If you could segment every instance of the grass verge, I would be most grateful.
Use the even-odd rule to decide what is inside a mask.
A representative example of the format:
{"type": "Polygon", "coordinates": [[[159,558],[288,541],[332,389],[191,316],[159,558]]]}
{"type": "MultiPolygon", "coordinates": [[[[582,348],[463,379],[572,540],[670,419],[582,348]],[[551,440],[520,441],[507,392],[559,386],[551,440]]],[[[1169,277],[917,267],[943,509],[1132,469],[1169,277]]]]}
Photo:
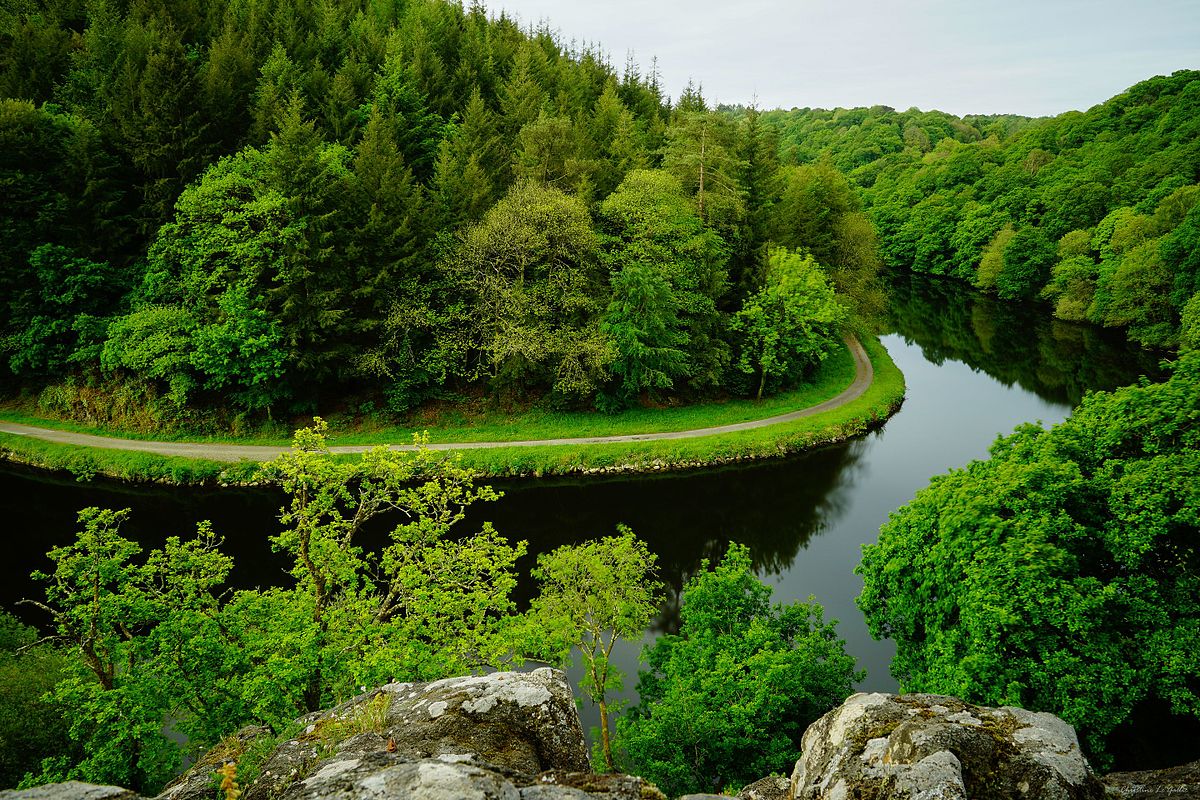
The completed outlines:
{"type": "Polygon", "coordinates": [[[0,433],[0,461],[9,461],[52,471],[67,472],[84,482],[98,475],[131,482],[177,485],[247,485],[256,481],[259,468],[257,463],[246,461],[233,463],[191,458],[162,456],[133,451],[74,446],[44,441],[24,436],[0,433]]]}
{"type": "MultiPolygon", "coordinates": [[[[400,423],[365,416],[354,420],[352,429],[340,424],[337,415],[322,414],[331,425],[331,445],[410,444],[413,431],[429,430],[432,442],[506,441],[607,436],[688,430],[756,420],[817,404],[837,395],[853,380],[855,369],[853,356],[847,347],[839,347],[820,365],[812,381],[800,387],[762,400],[734,399],[660,408],[636,408],[613,414],[590,411],[556,411],[534,408],[513,412],[482,408],[469,410],[443,407],[416,414],[400,423]]],[[[145,440],[289,446],[292,430],[280,434],[218,435],[183,430],[151,432],[102,427],[40,416],[27,406],[14,405],[0,409],[0,420],[73,432],[145,440]]],[[[309,419],[299,419],[297,426],[308,424],[309,419]]]]}
{"type": "MultiPolygon", "coordinates": [[[[878,340],[865,339],[863,343],[874,367],[874,381],[863,395],[838,409],[786,423],[740,432],[688,439],[599,444],[477,449],[462,451],[463,463],[490,477],[506,477],[660,471],[717,465],[782,456],[845,440],[878,427],[901,406],[905,390],[903,375],[878,340]]],[[[769,416],[771,412],[764,412],[757,417],[769,416]]]]}
{"type": "MultiPolygon", "coordinates": [[[[660,471],[716,465],[781,456],[848,439],[877,427],[899,408],[905,392],[904,377],[878,340],[862,337],[874,369],[874,381],[863,395],[839,409],[794,421],[746,431],[690,439],[594,444],[486,448],[462,451],[462,462],[489,477],[506,477],[660,471]]],[[[641,433],[708,427],[761,418],[817,404],[838,394],[854,378],[853,358],[846,349],[829,359],[812,384],[765,401],[732,401],[677,409],[637,410],[624,415],[558,414],[496,418],[478,426],[430,428],[433,441],[494,441],[641,433]],[[650,424],[661,415],[661,425],[650,424]]],[[[68,471],[83,481],[97,474],[128,481],[173,484],[248,484],[256,481],[257,464],[247,461],[232,463],[56,444],[21,436],[0,434],[0,458],[51,470],[68,471]]],[[[395,435],[358,433],[336,437],[334,444],[411,442],[411,431],[394,429],[395,435]]],[[[7,411],[0,418],[46,426],[46,421],[7,411]]],[[[90,428],[53,424],[57,428],[103,433],[90,428]]],[[[246,439],[239,442],[261,444],[263,440],[246,439]]]]}

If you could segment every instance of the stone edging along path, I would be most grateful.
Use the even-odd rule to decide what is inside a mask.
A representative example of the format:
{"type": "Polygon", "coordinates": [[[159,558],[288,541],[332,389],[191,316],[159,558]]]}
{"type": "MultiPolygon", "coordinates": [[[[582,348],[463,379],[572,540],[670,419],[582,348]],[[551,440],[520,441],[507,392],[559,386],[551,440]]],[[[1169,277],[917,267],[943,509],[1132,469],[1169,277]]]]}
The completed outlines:
{"type": "MultiPolygon", "coordinates": [[[[855,360],[855,376],[850,385],[836,396],[814,406],[762,419],[705,428],[680,431],[591,437],[492,442],[438,443],[428,445],[433,450],[459,450],[487,448],[616,443],[694,438],[760,428],[811,416],[838,408],[860,397],[871,385],[874,375],[873,367],[862,344],[855,337],[847,337],[845,341],[855,360]]],[[[161,455],[234,462],[241,460],[266,461],[288,451],[287,447],[263,445],[231,445],[216,443],[161,442],[125,439],[62,431],[0,421],[0,432],[70,445],[143,452],[161,455]]],[[[331,446],[330,451],[337,454],[362,453],[379,445],[331,446]]],[[[415,446],[391,444],[390,448],[396,450],[412,450],[415,446]]]]}

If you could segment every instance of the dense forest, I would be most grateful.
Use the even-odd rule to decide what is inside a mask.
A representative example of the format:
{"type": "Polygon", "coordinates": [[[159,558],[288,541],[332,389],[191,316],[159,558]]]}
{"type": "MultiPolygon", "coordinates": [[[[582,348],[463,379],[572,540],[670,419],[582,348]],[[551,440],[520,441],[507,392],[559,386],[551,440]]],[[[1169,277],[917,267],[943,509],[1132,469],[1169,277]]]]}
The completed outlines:
{"type": "Polygon", "coordinates": [[[798,382],[820,361],[853,311],[877,311],[882,299],[873,279],[881,264],[965,280],[1004,299],[1040,299],[1060,318],[1120,327],[1146,346],[1172,347],[1197,333],[1200,149],[1194,71],[1152,79],[1091,110],[1035,120],[1012,116],[965,117],[891,108],[773,111],[713,108],[691,87],[673,102],[632,60],[618,71],[595,49],[446,1],[195,0],[183,3],[59,0],[0,11],[0,183],[6,198],[0,226],[0,338],[7,384],[31,393],[44,413],[143,428],[204,425],[343,404],[402,413],[434,397],[615,409],[668,396],[690,399],[717,394],[758,396],[798,382]]]}
{"type": "Polygon", "coordinates": [[[1167,380],[1089,394],[1066,421],[1048,430],[1029,423],[991,445],[990,457],[936,477],[881,528],[878,544],[866,544],[859,569],[866,584],[858,602],[873,633],[897,642],[892,673],[907,691],[947,693],[985,703],[1052,710],[1076,726],[1094,763],[1109,767],[1114,743],[1130,744],[1130,723],[1140,719],[1144,753],[1159,748],[1182,760],[1194,757],[1200,710],[1200,550],[1197,546],[1200,487],[1200,350],[1182,353],[1167,380]]]}
{"type": "Polygon", "coordinates": [[[1123,328],[1132,339],[1151,347],[1170,348],[1200,335],[1200,207],[1200,72],[1182,70],[1168,77],[1154,77],[1085,112],[1068,112],[1047,120],[1002,116],[957,118],[940,112],[896,111],[886,107],[765,112],[761,119],[778,134],[785,162],[829,163],[851,178],[878,233],[881,256],[888,266],[967,281],[1006,300],[1039,300],[1051,305],[1057,318],[1123,328]]]}
{"type": "Polygon", "coordinates": [[[201,408],[261,418],[273,410],[303,411],[341,400],[401,412],[435,395],[617,409],[666,394],[689,398],[721,393],[760,396],[803,378],[835,344],[851,309],[878,304],[875,236],[848,181],[832,167],[781,165],[776,139],[754,109],[734,116],[710,109],[692,88],[672,103],[632,61],[619,72],[593,49],[565,44],[549,33],[439,0],[199,0],[168,4],[139,0],[62,0],[0,13],[0,186],[6,196],[0,234],[3,354],[9,382],[39,393],[42,412],[134,427],[204,423],[201,408]]]}

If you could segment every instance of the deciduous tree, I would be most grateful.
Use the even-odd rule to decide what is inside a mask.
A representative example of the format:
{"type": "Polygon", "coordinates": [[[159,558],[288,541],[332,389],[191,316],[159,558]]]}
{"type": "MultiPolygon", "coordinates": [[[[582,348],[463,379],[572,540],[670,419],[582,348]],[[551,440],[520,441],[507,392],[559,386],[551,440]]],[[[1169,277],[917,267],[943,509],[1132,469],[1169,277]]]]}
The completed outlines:
{"type": "Polygon", "coordinates": [[[741,355],[736,366],[745,374],[760,376],[756,396],[760,400],[769,384],[780,385],[796,379],[824,359],[837,340],[837,331],[848,313],[835,299],[833,289],[821,268],[812,257],[780,248],[772,251],[764,287],[750,297],[735,316],[732,327],[741,337],[741,355]]]}
{"type": "Polygon", "coordinates": [[[1167,704],[1176,713],[1200,717],[1200,698],[1193,680],[1200,667],[1200,582],[1195,542],[1200,514],[1200,434],[1195,423],[1200,407],[1200,354],[1190,353],[1177,361],[1170,380],[1088,395],[1068,420],[1048,430],[1029,424],[992,445],[990,458],[937,477],[883,526],[878,543],[866,546],[860,571],[866,584],[858,600],[873,636],[892,638],[898,647],[891,669],[903,690],[945,693],[991,705],[1011,705],[1056,713],[1078,728],[1089,752],[1104,763],[1107,737],[1148,700],[1167,704]]]}
{"type": "Polygon", "coordinates": [[[572,649],[578,648],[586,672],[580,687],[599,708],[601,721],[599,749],[609,770],[615,769],[611,732],[609,692],[621,690],[621,672],[610,663],[616,641],[641,636],[657,609],[660,585],[656,577],[656,556],[627,528],[620,525],[617,536],[559,548],[539,557],[533,575],[541,587],[527,615],[541,641],[528,643],[529,650],[566,665],[572,649]]]}
{"type": "Polygon", "coordinates": [[[753,574],[748,549],[733,543],[721,563],[712,568],[705,562],[683,591],[679,634],[662,636],[643,652],[648,668],[639,674],[639,704],[617,723],[617,746],[633,771],[650,779],[670,795],[719,791],[792,767],[806,727],[844,699],[865,673],[855,671],[853,657],[846,654],[832,622],[824,623],[821,607],[812,600],[784,606],[770,603],[771,589],[753,574]]]}

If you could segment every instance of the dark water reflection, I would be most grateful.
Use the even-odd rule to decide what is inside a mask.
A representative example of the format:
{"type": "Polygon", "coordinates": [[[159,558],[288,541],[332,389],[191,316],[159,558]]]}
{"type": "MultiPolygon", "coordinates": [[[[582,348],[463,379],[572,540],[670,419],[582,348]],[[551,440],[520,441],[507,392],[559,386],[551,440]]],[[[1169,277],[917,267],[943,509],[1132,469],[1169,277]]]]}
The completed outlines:
{"type": "Polygon", "coordinates": [[[1076,405],[1087,390],[1105,390],[1128,384],[1139,375],[1159,376],[1159,361],[1163,354],[1130,346],[1119,331],[1061,321],[1050,316],[1045,307],[999,301],[954,281],[938,281],[912,274],[895,276],[889,283],[890,305],[886,326],[920,347],[926,359],[938,365],[947,360],[961,361],[1009,386],[1016,385],[1048,401],[1076,405]]]}
{"type": "Polygon", "coordinates": [[[658,632],[678,630],[678,593],[704,560],[719,561],[732,540],[749,546],[756,570],[762,575],[780,576],[790,569],[807,543],[839,518],[848,507],[861,448],[851,444],[833,446],[797,459],[687,474],[665,474],[637,480],[565,481],[531,487],[527,484],[499,484],[507,496],[497,505],[474,510],[473,517],[491,520],[511,538],[527,539],[534,554],[562,545],[614,533],[618,524],[630,525],[658,557],[660,576],[667,588],[667,602],[651,630],[658,632]]]}
{"type": "MultiPolygon", "coordinates": [[[[849,443],[797,457],[736,468],[625,479],[555,480],[501,484],[507,495],[499,502],[472,510],[471,526],[487,518],[509,539],[527,539],[534,554],[568,543],[613,533],[618,523],[629,524],[658,555],[670,596],[645,639],[622,646],[613,658],[634,684],[639,650],[660,632],[677,628],[679,590],[705,559],[718,560],[731,540],[749,545],[756,567],[782,603],[813,596],[838,623],[848,649],[868,672],[862,688],[885,691],[897,688],[888,672],[892,643],[872,641],[853,602],[862,585],[855,573],[862,544],[875,541],[881,523],[935,475],[985,456],[992,440],[1022,422],[1060,422],[1084,391],[1130,383],[1156,367],[1157,360],[1104,331],[1046,320],[1042,310],[1019,308],[925,281],[913,280],[896,284],[885,346],[905,374],[908,389],[903,409],[878,432],[849,443]]],[[[46,567],[45,550],[72,538],[76,510],[89,504],[135,509],[126,533],[151,547],[169,535],[189,533],[198,519],[212,519],[236,561],[235,580],[240,587],[282,582],[284,564],[267,546],[281,498],[266,490],[185,491],[129,488],[107,483],[82,484],[11,469],[0,470],[0,512],[8,557],[0,565],[0,605],[36,591],[27,579],[30,569],[46,567]]],[[[531,587],[522,583],[519,593],[526,598],[531,587]]],[[[585,707],[585,724],[596,721],[585,707]]]]}

